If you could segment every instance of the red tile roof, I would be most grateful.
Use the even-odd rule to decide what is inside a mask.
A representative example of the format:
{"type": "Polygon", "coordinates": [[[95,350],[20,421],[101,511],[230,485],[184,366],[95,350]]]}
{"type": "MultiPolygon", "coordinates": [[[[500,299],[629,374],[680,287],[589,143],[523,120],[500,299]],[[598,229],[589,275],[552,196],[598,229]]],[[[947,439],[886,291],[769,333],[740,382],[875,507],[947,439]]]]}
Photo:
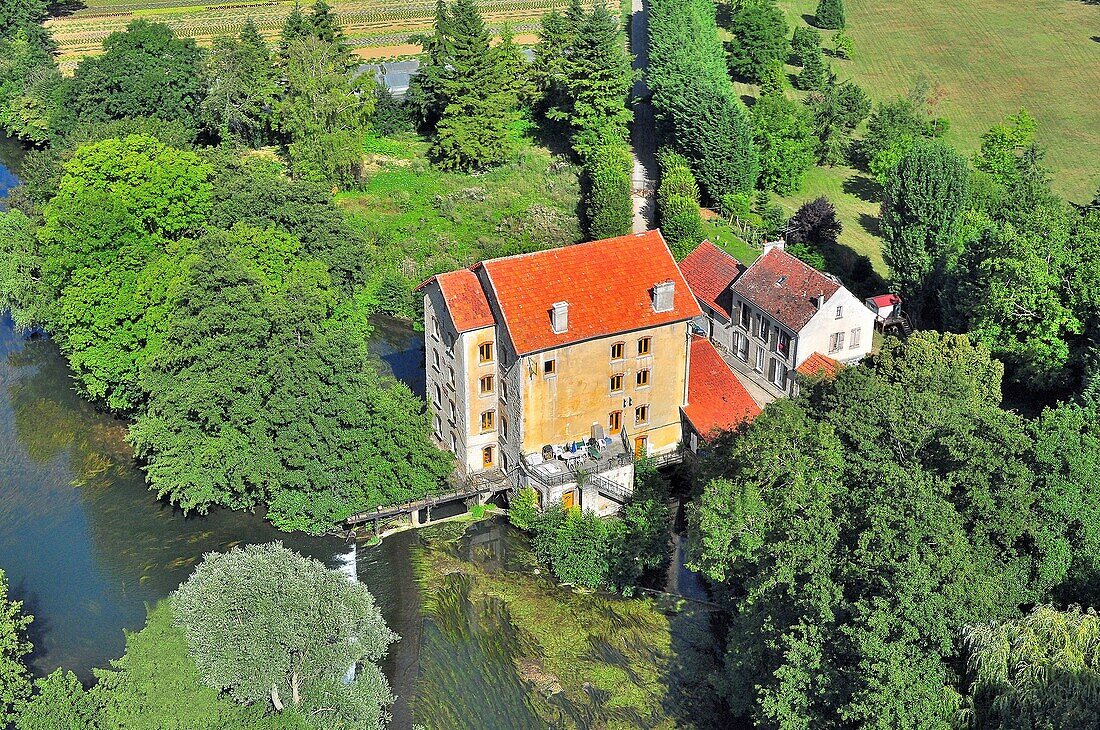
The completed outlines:
{"type": "Polygon", "coordinates": [[[648,232],[487,261],[483,264],[517,354],[524,355],[588,339],[683,321],[702,314],[660,232],[648,232]],[[654,312],[652,305],[653,285],[667,281],[674,282],[673,308],[666,312],[654,312]],[[568,330],[556,335],[551,328],[550,311],[553,303],[568,301],[568,330]]]}
{"type": "Polygon", "coordinates": [[[824,377],[834,377],[842,367],[841,363],[834,359],[824,355],[818,352],[814,352],[800,365],[796,368],[796,372],[807,377],[814,377],[820,375],[824,377]]]}
{"type": "Polygon", "coordinates": [[[493,325],[495,321],[485,293],[476,274],[467,268],[440,274],[420,285],[419,290],[433,280],[438,283],[453,322],[459,333],[493,325]]]}
{"type": "Polygon", "coordinates": [[[901,300],[899,296],[895,294],[884,294],[869,298],[869,301],[873,303],[879,309],[896,305],[901,303],[901,300]]]}
{"type": "Polygon", "coordinates": [[[755,261],[733,284],[733,291],[767,313],[785,326],[797,333],[807,324],[817,311],[815,297],[822,294],[827,301],[840,288],[840,284],[819,272],[782,249],[775,248],[769,251],[755,261]]]}
{"type": "Polygon", "coordinates": [[[760,408],[709,340],[704,337],[692,336],[690,354],[688,394],[688,405],[683,408],[683,412],[696,432],[706,439],[716,432],[731,430],[744,421],[753,419],[761,412],[760,408]]]}
{"type": "Polygon", "coordinates": [[[711,309],[730,318],[732,301],[729,290],[730,285],[746,269],[739,261],[709,241],[704,241],[680,262],[680,268],[696,298],[708,305],[711,309]]]}

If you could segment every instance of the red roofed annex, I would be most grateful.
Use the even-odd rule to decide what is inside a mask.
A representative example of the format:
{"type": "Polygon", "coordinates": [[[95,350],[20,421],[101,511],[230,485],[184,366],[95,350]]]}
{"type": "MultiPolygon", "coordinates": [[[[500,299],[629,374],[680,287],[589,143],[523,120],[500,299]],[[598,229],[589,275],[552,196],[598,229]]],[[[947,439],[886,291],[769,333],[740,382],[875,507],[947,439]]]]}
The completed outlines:
{"type": "Polygon", "coordinates": [[[691,431],[688,446],[693,452],[698,449],[700,441],[707,442],[718,432],[733,430],[743,422],[753,420],[762,410],[708,339],[701,336],[692,336],[690,352],[689,387],[688,404],[683,410],[687,424],[691,431]]]}

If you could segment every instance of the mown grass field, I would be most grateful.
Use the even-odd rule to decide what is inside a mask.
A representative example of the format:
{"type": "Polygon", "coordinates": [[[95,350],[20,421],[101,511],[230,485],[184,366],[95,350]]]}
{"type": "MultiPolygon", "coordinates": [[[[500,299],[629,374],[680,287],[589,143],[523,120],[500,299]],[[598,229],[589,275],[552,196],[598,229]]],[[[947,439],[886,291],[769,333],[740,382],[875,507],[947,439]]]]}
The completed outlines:
{"type": "MultiPolygon", "coordinates": [[[[1048,150],[1047,162],[1054,173],[1054,190],[1076,202],[1089,201],[1100,183],[1100,5],[1074,0],[846,0],[847,32],[855,43],[855,57],[850,61],[831,59],[840,76],[853,78],[878,101],[905,94],[921,74],[940,87],[944,94],[939,114],[951,120],[947,140],[968,153],[978,148],[981,134],[1008,115],[1026,107],[1039,123],[1038,141],[1048,150]]],[[[792,23],[805,23],[816,7],[816,0],[778,0],[792,23]]],[[[827,41],[832,32],[822,32],[827,41]]]]}
{"type": "MultiPolygon", "coordinates": [[[[99,52],[103,40],[111,33],[122,29],[133,20],[143,18],[166,23],[181,35],[196,38],[200,44],[207,44],[216,36],[237,33],[250,17],[267,39],[277,38],[285,19],[294,7],[294,0],[243,0],[236,2],[198,2],[194,0],[70,0],[67,11],[47,23],[59,44],[63,69],[71,70],[81,56],[99,52]]],[[[408,44],[409,36],[430,28],[435,6],[434,0],[330,0],[334,13],[343,27],[350,43],[360,56],[371,59],[407,56],[419,52],[418,47],[408,44]]],[[[511,26],[519,43],[534,43],[539,20],[548,10],[566,7],[568,0],[478,0],[487,21],[494,29],[506,24],[511,26]]],[[[308,11],[311,0],[299,0],[304,11],[308,11]]],[[[610,5],[618,8],[618,2],[612,1],[610,5]]]]}

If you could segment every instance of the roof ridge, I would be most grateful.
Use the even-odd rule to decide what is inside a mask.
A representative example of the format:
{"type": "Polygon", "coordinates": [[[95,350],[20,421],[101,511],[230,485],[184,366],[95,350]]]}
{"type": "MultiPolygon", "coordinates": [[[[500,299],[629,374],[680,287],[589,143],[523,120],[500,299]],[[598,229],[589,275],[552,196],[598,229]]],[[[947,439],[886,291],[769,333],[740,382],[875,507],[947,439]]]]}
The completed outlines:
{"type": "Polygon", "coordinates": [[[605,244],[631,238],[647,238],[654,234],[668,247],[659,229],[650,229],[643,232],[627,234],[620,236],[581,242],[510,255],[481,260],[469,268],[473,269],[486,264],[512,260],[528,257],[534,257],[547,254],[567,248],[576,248],[590,246],[597,244],[605,244]]]}

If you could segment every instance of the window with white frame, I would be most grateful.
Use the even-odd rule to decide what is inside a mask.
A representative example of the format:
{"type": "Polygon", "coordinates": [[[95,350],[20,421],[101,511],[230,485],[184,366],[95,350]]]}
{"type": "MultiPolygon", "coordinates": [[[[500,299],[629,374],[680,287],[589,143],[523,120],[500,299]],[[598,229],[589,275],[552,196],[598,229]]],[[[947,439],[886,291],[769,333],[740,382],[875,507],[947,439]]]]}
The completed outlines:
{"type": "Polygon", "coordinates": [[[756,351],[755,365],[754,368],[757,372],[763,372],[765,361],[765,349],[762,347],[758,347],[756,351]]]}
{"type": "Polygon", "coordinates": [[[830,353],[841,351],[844,347],[845,337],[845,332],[839,332],[831,334],[830,338],[830,353]]]}
{"type": "Polygon", "coordinates": [[[748,349],[749,341],[747,336],[741,333],[735,333],[735,349],[737,357],[744,362],[748,363],[748,349]]]}
{"type": "Polygon", "coordinates": [[[834,318],[839,319],[843,318],[843,306],[837,306],[836,309],[836,314],[834,318]]]}
{"type": "Polygon", "coordinates": [[[769,334],[770,326],[767,319],[761,315],[758,319],[758,337],[763,341],[767,342],[769,334]]]}
{"type": "Polygon", "coordinates": [[[860,346],[861,342],[861,328],[855,328],[851,330],[850,337],[850,341],[849,348],[854,349],[860,346]]]}

